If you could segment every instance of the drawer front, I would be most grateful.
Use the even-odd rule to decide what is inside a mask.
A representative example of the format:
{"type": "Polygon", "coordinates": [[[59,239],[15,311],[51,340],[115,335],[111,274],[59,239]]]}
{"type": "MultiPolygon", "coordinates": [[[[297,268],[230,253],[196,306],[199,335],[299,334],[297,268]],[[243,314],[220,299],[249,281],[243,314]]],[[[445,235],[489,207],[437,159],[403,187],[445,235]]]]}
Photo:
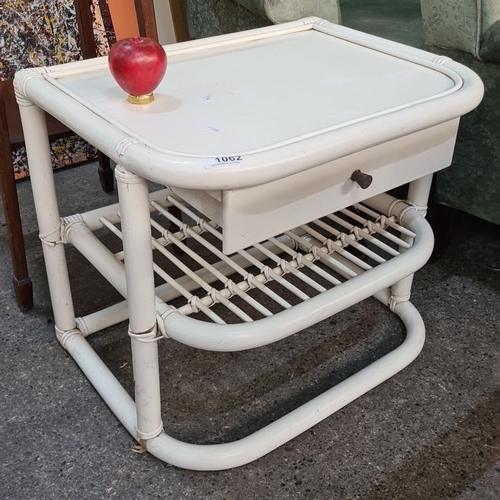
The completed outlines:
{"type": "Polygon", "coordinates": [[[220,194],[173,188],[173,191],[223,228],[223,252],[229,254],[308,222],[447,167],[451,164],[459,119],[445,123],[316,167],[307,171],[266,184],[240,190],[224,191],[220,194]],[[356,170],[372,176],[371,184],[364,189],[351,178],[356,170]]]}

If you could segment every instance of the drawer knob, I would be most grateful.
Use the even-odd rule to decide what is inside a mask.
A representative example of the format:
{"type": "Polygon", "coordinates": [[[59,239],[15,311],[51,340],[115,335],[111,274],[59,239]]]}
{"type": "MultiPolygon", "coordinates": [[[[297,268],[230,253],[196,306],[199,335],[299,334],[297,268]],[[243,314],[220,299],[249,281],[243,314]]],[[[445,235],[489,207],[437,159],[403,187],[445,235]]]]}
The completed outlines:
{"type": "Polygon", "coordinates": [[[351,176],[351,180],[355,182],[363,189],[367,189],[371,184],[373,180],[372,176],[364,173],[359,170],[357,170],[353,172],[351,176]]]}

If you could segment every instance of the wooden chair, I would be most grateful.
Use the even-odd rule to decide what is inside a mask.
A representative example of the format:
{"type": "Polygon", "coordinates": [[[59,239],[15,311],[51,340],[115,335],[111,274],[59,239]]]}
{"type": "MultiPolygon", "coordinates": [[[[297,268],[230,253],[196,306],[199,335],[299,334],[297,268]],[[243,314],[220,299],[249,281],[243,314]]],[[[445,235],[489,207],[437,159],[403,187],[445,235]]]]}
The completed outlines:
{"type": "MultiPolygon", "coordinates": [[[[22,312],[33,309],[33,289],[28,270],[19,205],[12,161],[12,151],[24,145],[24,139],[18,107],[14,95],[12,81],[0,82],[0,189],[5,216],[7,233],[10,249],[13,268],[13,285],[17,301],[22,312]]],[[[93,21],[91,11],[91,0],[75,0],[76,15],[82,53],[84,58],[92,58],[97,56],[93,30],[93,21]]],[[[139,34],[158,40],[153,0],[134,0],[139,34]]],[[[181,0],[171,0],[171,5],[177,41],[183,41],[189,38],[185,13],[181,0]]],[[[109,159],[99,152],[99,176],[104,192],[112,192],[114,187],[113,173],[109,159]]],[[[51,141],[75,134],[51,116],[47,115],[48,136],[51,141]]],[[[110,18],[107,1],[99,2],[103,17],[110,18]]],[[[109,40],[110,45],[115,41],[109,40]]]]}
{"type": "MultiPolygon", "coordinates": [[[[28,273],[21,219],[12,161],[12,151],[24,145],[24,140],[19,111],[15,98],[12,81],[0,81],[0,188],[13,267],[13,284],[17,302],[23,312],[33,309],[33,296],[32,283],[28,273]]],[[[97,56],[94,42],[93,25],[90,9],[90,0],[75,0],[78,26],[81,45],[84,58],[88,58],[97,56]]],[[[109,159],[99,152],[99,174],[102,187],[105,192],[112,192],[114,187],[113,174],[109,159]]],[[[51,141],[76,134],[52,117],[47,115],[48,134],[51,141]]]]}

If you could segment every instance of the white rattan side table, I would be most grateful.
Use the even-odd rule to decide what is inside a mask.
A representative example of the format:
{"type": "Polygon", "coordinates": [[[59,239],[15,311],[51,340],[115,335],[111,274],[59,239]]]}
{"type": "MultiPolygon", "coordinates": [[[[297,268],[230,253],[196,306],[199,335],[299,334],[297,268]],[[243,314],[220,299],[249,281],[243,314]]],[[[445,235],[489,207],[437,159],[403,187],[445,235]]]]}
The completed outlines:
{"type": "Polygon", "coordinates": [[[432,232],[424,217],[433,172],[451,164],[459,118],[479,104],[484,89],[478,75],[449,59],[357,32],[314,17],[292,23],[166,47],[170,65],[152,103],[142,106],[131,105],[110,76],[106,58],[22,71],[15,76],[15,87],[21,111],[36,207],[58,338],[126,429],[152,454],[176,466],[205,471],[239,466],[261,457],[317,423],[404,368],[417,356],[423,346],[425,329],[419,313],[409,301],[412,276],[427,261],[433,246],[432,232]],[[395,350],[299,408],[242,440],[227,444],[199,445],[180,442],[164,432],[161,417],[158,342],[172,339],[204,350],[227,351],[250,349],[283,339],[373,295],[403,320],[407,333],[405,341],[395,350]],[[60,219],[52,174],[43,110],[49,112],[117,162],[119,204],[60,219]],[[127,300],[76,319],[63,244],[73,244],[127,300]],[[86,336],[128,319],[135,383],[135,402],[86,341],[86,336]],[[123,250],[113,254],[93,233],[107,227],[123,244],[123,250]],[[407,200],[397,200],[385,192],[410,182],[407,200]],[[149,194],[148,180],[167,187],[149,194]],[[180,249],[192,262],[188,265],[173,249],[180,249]],[[182,219],[173,213],[172,205],[183,213],[182,219]],[[155,273],[163,282],[155,288],[155,273]],[[167,266],[154,262],[157,254],[167,266]]]}

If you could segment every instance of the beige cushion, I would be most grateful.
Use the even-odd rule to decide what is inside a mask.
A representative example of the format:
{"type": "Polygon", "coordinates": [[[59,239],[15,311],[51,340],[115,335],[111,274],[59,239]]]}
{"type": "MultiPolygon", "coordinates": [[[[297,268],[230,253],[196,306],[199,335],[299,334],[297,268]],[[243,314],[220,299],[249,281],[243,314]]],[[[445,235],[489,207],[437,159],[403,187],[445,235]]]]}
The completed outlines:
{"type": "Polygon", "coordinates": [[[274,24],[277,24],[295,20],[310,16],[316,16],[338,24],[340,21],[340,12],[338,0],[235,0],[235,1],[254,13],[268,20],[274,24]]]}

